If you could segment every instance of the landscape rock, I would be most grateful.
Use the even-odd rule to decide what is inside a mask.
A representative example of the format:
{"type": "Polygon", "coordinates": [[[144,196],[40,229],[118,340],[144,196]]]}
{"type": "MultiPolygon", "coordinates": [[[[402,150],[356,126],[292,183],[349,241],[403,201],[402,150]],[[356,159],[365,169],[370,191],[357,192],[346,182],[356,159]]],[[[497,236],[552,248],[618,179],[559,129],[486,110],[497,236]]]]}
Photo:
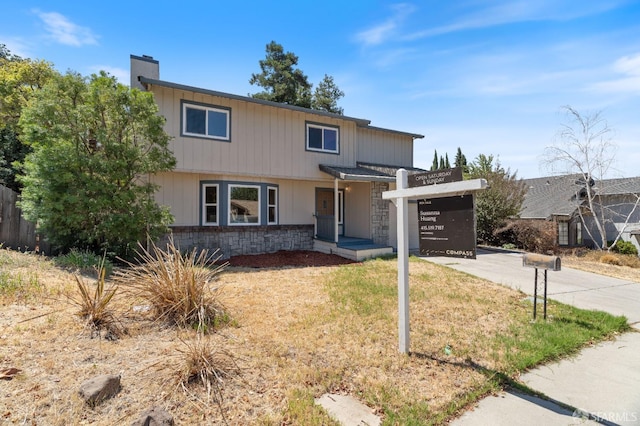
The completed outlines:
{"type": "Polygon", "coordinates": [[[82,383],[79,390],[80,396],[90,405],[96,405],[103,401],[116,395],[120,389],[120,375],[101,375],[92,378],[82,383]]]}
{"type": "Polygon", "coordinates": [[[159,407],[154,407],[150,409],[143,412],[140,418],[132,423],[132,426],[174,426],[174,420],[170,413],[163,409],[159,407]]]}

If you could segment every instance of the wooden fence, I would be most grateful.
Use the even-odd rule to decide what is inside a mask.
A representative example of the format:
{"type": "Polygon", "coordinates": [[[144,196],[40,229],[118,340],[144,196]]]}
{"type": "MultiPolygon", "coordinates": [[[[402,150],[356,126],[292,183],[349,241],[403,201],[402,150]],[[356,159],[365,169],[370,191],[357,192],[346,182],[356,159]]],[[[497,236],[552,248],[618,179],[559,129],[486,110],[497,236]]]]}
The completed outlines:
{"type": "Polygon", "coordinates": [[[33,251],[48,254],[50,253],[50,245],[44,241],[42,241],[40,236],[37,232],[36,225],[32,222],[28,221],[22,217],[21,211],[17,206],[18,194],[3,185],[0,185],[0,243],[4,247],[24,251],[33,251]]]}

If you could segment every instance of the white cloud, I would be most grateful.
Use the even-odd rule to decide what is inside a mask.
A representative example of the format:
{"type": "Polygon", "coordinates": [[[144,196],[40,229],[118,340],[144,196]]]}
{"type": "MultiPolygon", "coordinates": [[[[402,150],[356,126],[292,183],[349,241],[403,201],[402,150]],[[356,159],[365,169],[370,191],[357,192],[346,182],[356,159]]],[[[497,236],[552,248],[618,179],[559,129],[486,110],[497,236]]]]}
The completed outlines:
{"type": "Polygon", "coordinates": [[[409,15],[415,11],[415,6],[408,4],[402,3],[391,6],[394,12],[392,16],[382,23],[371,28],[360,32],[355,37],[356,41],[360,42],[366,46],[378,45],[383,43],[395,34],[396,30],[409,15]]]}
{"type": "Polygon", "coordinates": [[[598,92],[610,94],[616,93],[627,94],[640,94],[640,53],[624,56],[616,60],[610,68],[617,74],[617,78],[602,81],[592,84],[588,89],[598,92]]]}
{"type": "Polygon", "coordinates": [[[619,59],[614,63],[613,68],[617,71],[621,73],[629,75],[640,76],[640,53],[637,54],[625,56],[619,59]]]}
{"type": "Polygon", "coordinates": [[[448,24],[430,28],[407,35],[405,40],[413,40],[461,31],[485,28],[514,23],[537,21],[565,21],[596,14],[618,7],[627,2],[623,0],[586,3],[581,0],[572,0],[560,2],[556,0],[542,0],[532,1],[528,0],[514,1],[497,2],[492,1],[485,5],[479,2],[480,6],[473,11],[453,22],[448,24]]]}
{"type": "Polygon", "coordinates": [[[42,12],[38,10],[33,11],[43,21],[46,30],[52,39],[61,44],[78,47],[84,45],[93,45],[98,44],[96,35],[94,35],[90,28],[79,26],[72,22],[66,17],[56,12],[42,12]]]}

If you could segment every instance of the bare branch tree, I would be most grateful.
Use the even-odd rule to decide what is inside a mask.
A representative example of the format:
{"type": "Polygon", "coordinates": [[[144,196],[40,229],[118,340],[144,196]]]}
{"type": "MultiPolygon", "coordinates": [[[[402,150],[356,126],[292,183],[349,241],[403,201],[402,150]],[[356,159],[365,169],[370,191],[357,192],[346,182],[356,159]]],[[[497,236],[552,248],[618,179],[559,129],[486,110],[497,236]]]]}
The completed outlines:
{"type": "MultiPolygon", "coordinates": [[[[577,204],[577,212],[589,237],[597,244],[599,249],[608,249],[606,227],[607,223],[614,223],[614,218],[620,215],[620,210],[611,205],[604,205],[602,197],[607,191],[603,188],[605,177],[615,160],[617,146],[612,138],[613,131],[599,112],[584,115],[570,106],[564,106],[563,110],[566,115],[567,120],[559,130],[554,144],[545,148],[542,162],[553,172],[561,174],[578,174],[576,183],[581,183],[576,188],[575,200],[577,204]],[[592,218],[593,227],[587,226],[585,215],[592,218]]],[[[637,194],[631,194],[636,200],[625,204],[631,204],[630,212],[623,219],[623,228],[616,227],[618,232],[614,240],[614,244],[622,235],[631,217],[639,205],[640,200],[637,194]]]]}

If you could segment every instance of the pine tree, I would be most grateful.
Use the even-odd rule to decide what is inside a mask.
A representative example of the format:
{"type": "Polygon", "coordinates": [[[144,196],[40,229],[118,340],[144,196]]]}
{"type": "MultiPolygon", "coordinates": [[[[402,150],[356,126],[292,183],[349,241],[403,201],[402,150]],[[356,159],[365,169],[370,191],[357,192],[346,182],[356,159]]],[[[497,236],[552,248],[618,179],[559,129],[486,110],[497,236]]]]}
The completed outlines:
{"type": "Polygon", "coordinates": [[[434,150],[434,156],[432,165],[430,170],[433,171],[438,170],[439,167],[437,150],[434,150]]]}

